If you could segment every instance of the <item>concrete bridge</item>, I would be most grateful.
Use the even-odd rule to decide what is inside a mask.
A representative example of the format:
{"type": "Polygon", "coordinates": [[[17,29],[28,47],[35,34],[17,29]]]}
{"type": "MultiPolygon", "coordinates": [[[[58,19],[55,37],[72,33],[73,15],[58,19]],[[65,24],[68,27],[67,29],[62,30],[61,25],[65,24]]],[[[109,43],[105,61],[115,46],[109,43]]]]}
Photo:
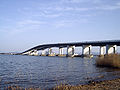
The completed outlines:
{"type": "Polygon", "coordinates": [[[22,51],[22,55],[38,55],[38,51],[41,50],[44,52],[44,50],[48,48],[48,55],[51,55],[52,53],[52,48],[55,47],[59,48],[59,55],[63,55],[63,48],[67,48],[67,52],[66,56],[72,56],[74,55],[75,47],[82,47],[82,53],[83,57],[85,55],[91,55],[91,51],[93,46],[99,46],[100,48],[99,53],[101,54],[99,55],[109,54],[116,53],[117,47],[118,46],[120,46],[120,40],[108,40],[104,41],[96,41],[82,42],[65,43],[50,44],[39,45],[23,52],[22,51]]]}

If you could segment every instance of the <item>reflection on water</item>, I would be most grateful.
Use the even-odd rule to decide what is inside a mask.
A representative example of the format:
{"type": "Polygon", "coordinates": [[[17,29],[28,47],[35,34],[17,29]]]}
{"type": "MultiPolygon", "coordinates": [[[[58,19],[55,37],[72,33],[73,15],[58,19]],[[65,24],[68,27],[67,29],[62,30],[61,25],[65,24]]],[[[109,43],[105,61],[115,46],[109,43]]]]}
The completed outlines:
{"type": "Polygon", "coordinates": [[[95,64],[95,60],[94,58],[90,59],[76,58],[69,58],[63,57],[65,58],[57,57],[49,57],[31,56],[23,56],[17,55],[19,56],[9,55],[0,55],[0,89],[13,85],[16,85],[21,87],[25,87],[25,88],[29,87],[42,88],[40,89],[47,88],[51,88],[55,86],[57,84],[62,84],[60,83],[67,84],[76,85],[81,84],[85,84],[89,82],[91,80],[100,80],[116,78],[120,77],[120,70],[116,69],[118,70],[113,69],[96,67],[95,64]]]}

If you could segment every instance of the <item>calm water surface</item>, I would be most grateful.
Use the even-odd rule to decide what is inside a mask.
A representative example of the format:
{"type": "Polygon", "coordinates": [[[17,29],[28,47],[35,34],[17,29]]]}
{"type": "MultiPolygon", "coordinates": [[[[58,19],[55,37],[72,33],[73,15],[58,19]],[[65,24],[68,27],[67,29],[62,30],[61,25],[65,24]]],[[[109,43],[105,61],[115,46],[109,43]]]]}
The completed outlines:
{"type": "Polygon", "coordinates": [[[4,89],[6,87],[15,85],[26,88],[31,87],[44,89],[49,88],[51,88],[62,83],[65,84],[76,85],[81,84],[85,84],[89,82],[91,80],[103,80],[116,78],[120,77],[120,70],[113,69],[109,68],[105,68],[97,67],[95,65],[95,58],[90,59],[76,58],[57,57],[49,57],[33,56],[29,56],[11,55],[0,55],[0,89],[4,89]]]}

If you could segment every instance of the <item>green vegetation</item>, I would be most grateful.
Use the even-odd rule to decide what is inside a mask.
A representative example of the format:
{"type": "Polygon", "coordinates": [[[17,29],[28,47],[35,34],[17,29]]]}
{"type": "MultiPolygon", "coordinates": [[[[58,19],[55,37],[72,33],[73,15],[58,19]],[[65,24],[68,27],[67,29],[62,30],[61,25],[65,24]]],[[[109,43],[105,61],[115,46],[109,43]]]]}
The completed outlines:
{"type": "Polygon", "coordinates": [[[115,68],[120,68],[120,55],[118,54],[109,54],[111,55],[100,56],[97,58],[96,63],[97,66],[105,66],[115,68]]]}

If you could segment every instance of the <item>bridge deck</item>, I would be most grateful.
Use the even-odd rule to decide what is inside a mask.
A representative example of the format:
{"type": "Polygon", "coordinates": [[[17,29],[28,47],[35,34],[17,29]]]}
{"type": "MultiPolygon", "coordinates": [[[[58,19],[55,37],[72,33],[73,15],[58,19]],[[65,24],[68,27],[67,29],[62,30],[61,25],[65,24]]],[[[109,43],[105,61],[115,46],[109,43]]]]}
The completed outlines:
{"type": "Polygon", "coordinates": [[[61,43],[53,44],[49,44],[39,45],[30,49],[25,51],[26,52],[22,52],[24,53],[35,49],[36,50],[43,50],[47,48],[56,47],[62,47],[73,46],[77,47],[85,45],[99,46],[113,45],[115,45],[120,46],[120,40],[108,40],[110,41],[107,40],[105,41],[94,41],[84,42],[80,42],[66,43],[61,43]]]}

